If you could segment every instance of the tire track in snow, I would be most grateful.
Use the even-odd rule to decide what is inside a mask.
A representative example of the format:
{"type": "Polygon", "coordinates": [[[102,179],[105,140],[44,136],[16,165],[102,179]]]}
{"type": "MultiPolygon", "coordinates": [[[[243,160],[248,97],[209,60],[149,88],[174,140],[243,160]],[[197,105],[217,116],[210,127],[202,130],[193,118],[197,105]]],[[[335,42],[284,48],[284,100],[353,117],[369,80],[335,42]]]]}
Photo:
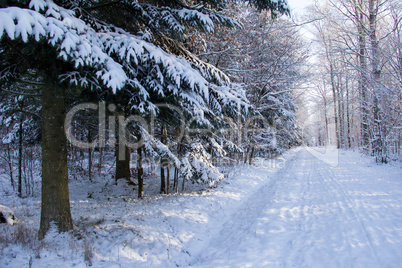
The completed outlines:
{"type": "MultiPolygon", "coordinates": [[[[330,215],[333,213],[328,211],[329,207],[324,207],[325,204],[331,204],[335,199],[331,189],[318,173],[318,171],[322,165],[319,161],[304,150],[299,153],[299,169],[292,170],[300,175],[297,180],[304,184],[300,190],[299,219],[298,223],[300,227],[298,231],[295,235],[289,237],[291,243],[293,247],[289,249],[284,250],[283,266],[288,267],[314,267],[314,256],[319,255],[317,252],[329,254],[334,249],[330,248],[323,250],[321,243],[323,239],[328,243],[332,242],[334,234],[339,239],[344,233],[337,228],[342,227],[338,225],[335,229],[331,220],[335,219],[339,220],[342,219],[342,207],[338,204],[336,215],[330,215]]],[[[350,242],[343,242],[343,246],[350,248],[350,242]]],[[[339,267],[340,263],[332,265],[328,264],[329,267],[339,267]]]]}
{"type": "Polygon", "coordinates": [[[272,205],[276,191],[278,180],[283,177],[282,174],[295,164],[297,155],[286,162],[286,170],[282,169],[274,174],[280,176],[272,176],[270,179],[267,175],[268,182],[260,188],[239,207],[225,222],[222,227],[211,240],[203,250],[203,253],[196,257],[192,263],[188,266],[206,267],[210,267],[210,264],[204,266],[204,263],[207,263],[211,260],[216,260],[215,266],[224,266],[225,261],[230,260],[233,252],[235,252],[239,245],[246,240],[248,236],[257,237],[257,227],[253,226],[257,223],[257,217],[268,207],[272,205]]]}
{"type": "Polygon", "coordinates": [[[261,204],[264,197],[275,195],[275,181],[271,179],[268,184],[259,189],[257,193],[256,193],[241,206],[235,213],[230,216],[229,220],[226,220],[221,229],[212,239],[203,251],[200,256],[196,257],[195,261],[190,266],[196,265],[212,259],[219,259],[225,256],[230,260],[232,248],[235,249],[242,241],[245,236],[254,234],[250,227],[255,223],[253,220],[253,216],[261,213],[262,211],[269,203],[261,204]],[[210,254],[211,250],[213,254],[210,254]]]}
{"type": "MultiPolygon", "coordinates": [[[[336,168],[332,168],[302,149],[290,160],[286,163],[286,167],[273,174],[267,183],[246,199],[234,212],[224,219],[224,223],[219,228],[203,246],[201,253],[193,259],[189,266],[204,267],[359,267],[381,267],[378,252],[378,245],[374,246],[372,235],[384,235],[375,230],[370,233],[367,228],[373,225],[372,220],[364,214],[370,211],[356,209],[355,203],[347,193],[345,187],[350,187],[350,184],[341,185],[340,181],[345,175],[336,168]]],[[[354,165],[344,165],[346,175],[354,165]]],[[[363,188],[362,193],[370,193],[371,187],[363,188]]],[[[398,248],[388,243],[388,247],[393,250],[398,248]]],[[[357,177],[357,186],[364,182],[357,177]]],[[[394,211],[390,210],[383,214],[388,216],[394,211]]],[[[378,204],[379,200],[375,199],[374,205],[378,204]]],[[[396,234],[395,241],[399,238],[396,234]]]]}
{"type": "Polygon", "coordinates": [[[309,235],[313,225],[314,225],[313,221],[307,216],[311,211],[311,193],[310,193],[312,185],[311,181],[312,173],[313,175],[314,166],[308,165],[305,158],[301,156],[302,152],[299,152],[298,157],[298,165],[303,167],[302,171],[299,171],[296,175],[295,179],[302,184],[299,194],[300,194],[300,204],[298,207],[298,216],[299,220],[297,224],[297,229],[296,236],[292,237],[289,243],[291,247],[284,250],[283,253],[283,265],[287,267],[292,267],[296,262],[300,267],[304,266],[301,264],[305,263],[305,253],[307,249],[304,244],[309,235]]]}
{"type": "Polygon", "coordinates": [[[352,202],[339,183],[336,181],[334,172],[332,167],[328,166],[324,175],[322,174],[323,170],[322,169],[318,169],[318,173],[323,181],[323,176],[327,177],[329,182],[329,186],[330,184],[333,189],[335,189],[338,194],[343,201],[343,202],[348,208],[352,213],[353,216],[358,223],[358,225],[366,238],[367,244],[369,247],[372,255],[375,261],[377,267],[381,267],[378,257],[374,249],[373,242],[371,236],[368,232],[358,212],[356,211],[354,202],[352,202]]]}
{"type": "Polygon", "coordinates": [[[333,169],[334,176],[332,178],[342,190],[359,218],[370,241],[377,259],[378,266],[383,267],[400,267],[400,263],[402,258],[402,244],[401,240],[402,236],[402,189],[401,176],[394,177],[388,165],[380,165],[366,164],[357,169],[351,168],[356,165],[356,161],[341,168],[333,169]]]}
{"type": "MultiPolygon", "coordinates": [[[[313,162],[315,174],[314,179],[314,183],[317,185],[313,192],[317,195],[311,197],[320,202],[315,206],[321,206],[320,210],[322,214],[316,215],[314,219],[316,225],[320,224],[322,231],[323,229],[322,235],[326,235],[325,240],[327,248],[321,251],[327,253],[331,252],[336,255],[336,251],[344,250],[344,254],[342,257],[350,261],[352,258],[350,254],[352,247],[352,242],[351,237],[347,234],[349,227],[345,221],[347,222],[347,215],[345,215],[345,207],[342,202],[339,202],[339,195],[334,193],[337,190],[330,186],[325,178],[329,177],[321,172],[324,170],[328,170],[330,167],[326,164],[321,162],[313,156],[307,153],[306,158],[313,162]]],[[[342,266],[341,260],[334,264],[337,266],[342,266]]]]}

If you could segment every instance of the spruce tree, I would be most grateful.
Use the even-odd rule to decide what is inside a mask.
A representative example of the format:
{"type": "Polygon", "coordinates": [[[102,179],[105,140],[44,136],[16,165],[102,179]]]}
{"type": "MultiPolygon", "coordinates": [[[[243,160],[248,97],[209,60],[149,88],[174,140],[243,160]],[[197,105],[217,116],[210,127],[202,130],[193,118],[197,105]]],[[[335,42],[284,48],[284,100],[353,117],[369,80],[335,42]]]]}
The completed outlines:
{"type": "MultiPolygon", "coordinates": [[[[210,102],[214,103],[215,112],[231,102],[219,93],[231,91],[216,86],[229,87],[229,80],[224,74],[214,67],[198,59],[183,46],[188,29],[192,28],[207,32],[213,32],[214,24],[237,25],[237,21],[224,15],[221,11],[227,1],[152,1],[142,2],[122,0],[118,1],[64,1],[33,0],[29,1],[7,1],[0,4],[0,18],[1,54],[10,60],[1,62],[1,71],[7,70],[9,74],[1,78],[12,83],[22,74],[32,69],[43,80],[42,93],[42,208],[39,236],[44,237],[53,221],[60,231],[68,231],[73,227],[69,202],[66,140],[64,126],[66,92],[70,87],[89,88],[96,90],[110,90],[114,93],[120,90],[128,90],[131,94],[130,109],[140,114],[149,112],[155,109],[151,96],[165,97],[170,96],[181,101],[186,112],[193,115],[195,106],[197,111],[210,111],[210,102]]],[[[286,1],[257,0],[251,3],[262,9],[271,9],[273,13],[280,12],[287,13],[286,1]]],[[[159,144],[157,150],[164,151],[164,147],[159,144]]],[[[165,154],[171,154],[165,150],[165,154]]]]}

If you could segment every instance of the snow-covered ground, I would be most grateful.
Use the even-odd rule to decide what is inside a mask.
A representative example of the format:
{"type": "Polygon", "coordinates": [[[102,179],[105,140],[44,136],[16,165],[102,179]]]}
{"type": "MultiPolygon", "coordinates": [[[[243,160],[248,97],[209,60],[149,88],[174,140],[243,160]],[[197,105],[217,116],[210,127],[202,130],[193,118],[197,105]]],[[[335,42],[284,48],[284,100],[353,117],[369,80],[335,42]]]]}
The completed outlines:
{"type": "Polygon", "coordinates": [[[114,186],[112,178],[96,178],[94,184],[84,180],[72,180],[70,186],[71,205],[76,230],[74,235],[59,234],[51,231],[42,243],[32,241],[24,246],[8,241],[14,236],[31,236],[39,228],[40,196],[21,199],[4,192],[5,184],[9,183],[5,178],[0,181],[0,203],[13,209],[20,222],[14,226],[0,226],[0,267],[64,267],[69,266],[82,267],[91,264],[95,267],[268,267],[401,267],[402,259],[402,169],[400,163],[389,165],[375,165],[371,159],[356,152],[298,148],[275,160],[256,160],[253,166],[244,166],[233,169],[223,183],[212,189],[191,185],[187,194],[171,195],[157,195],[157,179],[146,181],[146,197],[142,200],[138,200],[132,186],[127,186],[123,181],[114,186]]]}

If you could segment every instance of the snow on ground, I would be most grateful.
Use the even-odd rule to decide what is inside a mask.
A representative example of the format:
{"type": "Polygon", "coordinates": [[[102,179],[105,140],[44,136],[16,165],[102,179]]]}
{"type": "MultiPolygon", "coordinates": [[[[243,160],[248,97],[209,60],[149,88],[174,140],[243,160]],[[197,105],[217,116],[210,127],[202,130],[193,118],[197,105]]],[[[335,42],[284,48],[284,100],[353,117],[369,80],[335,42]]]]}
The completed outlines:
{"type": "Polygon", "coordinates": [[[20,222],[14,226],[1,226],[0,241],[0,267],[52,267],[57,266],[84,267],[91,264],[95,267],[283,267],[399,267],[402,260],[402,171],[400,163],[392,165],[375,165],[371,159],[356,152],[346,151],[298,148],[275,160],[256,160],[253,166],[244,166],[233,169],[225,180],[218,187],[201,189],[198,185],[189,185],[187,194],[157,195],[158,178],[146,180],[146,197],[142,200],[138,200],[132,186],[128,186],[122,181],[115,186],[111,178],[96,178],[92,184],[82,179],[72,180],[70,184],[70,195],[72,212],[76,227],[74,235],[50,233],[43,242],[31,242],[29,246],[11,243],[3,237],[24,234],[24,226],[29,233],[36,232],[39,226],[40,206],[40,195],[21,200],[3,189],[8,182],[5,178],[0,180],[0,203],[13,209],[20,222]]]}

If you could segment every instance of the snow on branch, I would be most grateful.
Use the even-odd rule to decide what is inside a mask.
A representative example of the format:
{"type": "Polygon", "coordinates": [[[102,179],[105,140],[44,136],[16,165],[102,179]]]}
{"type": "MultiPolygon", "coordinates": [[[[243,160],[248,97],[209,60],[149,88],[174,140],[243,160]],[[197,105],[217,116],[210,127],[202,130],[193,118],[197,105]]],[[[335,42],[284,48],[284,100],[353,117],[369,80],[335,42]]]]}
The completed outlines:
{"type": "Polygon", "coordinates": [[[210,104],[212,109],[217,115],[222,114],[229,117],[237,119],[244,119],[245,116],[249,116],[253,110],[253,109],[246,96],[246,94],[242,85],[237,83],[233,83],[228,86],[217,86],[211,85],[211,96],[212,96],[210,104]]]}
{"type": "Polygon", "coordinates": [[[19,38],[24,42],[29,42],[28,37],[33,37],[37,42],[42,38],[48,39],[46,40],[59,51],[59,57],[67,61],[73,62],[76,68],[83,66],[90,66],[98,69],[97,77],[103,81],[104,85],[114,90],[114,91],[123,87],[127,79],[127,77],[121,65],[104,52],[103,45],[96,32],[81,20],[73,16],[73,12],[60,7],[49,1],[33,0],[29,6],[37,10],[30,10],[17,7],[9,7],[0,9],[0,35],[3,39],[4,34],[7,34],[9,38],[13,40],[19,38]],[[46,8],[45,15],[39,12],[46,8]]]}
{"type": "Polygon", "coordinates": [[[167,32],[183,35],[186,29],[185,25],[195,27],[204,30],[205,32],[212,33],[214,32],[214,22],[228,26],[236,26],[241,27],[241,24],[236,20],[206,8],[194,8],[183,6],[181,8],[177,9],[165,6],[159,7],[153,5],[134,2],[130,4],[136,9],[140,11],[142,15],[148,20],[148,25],[157,28],[165,28],[167,32]]]}
{"type": "MultiPolygon", "coordinates": [[[[157,76],[158,82],[164,90],[175,89],[171,93],[177,94],[184,85],[195,91],[207,101],[209,97],[208,88],[208,81],[203,77],[222,76],[218,71],[211,68],[200,68],[186,60],[167,53],[160,48],[143,40],[142,36],[138,37],[116,27],[104,27],[102,31],[97,31],[90,27],[82,20],[74,16],[74,12],[59,6],[50,1],[42,0],[33,0],[28,4],[32,10],[16,7],[9,7],[0,9],[0,34],[2,38],[6,35],[13,40],[19,38],[24,42],[29,42],[29,37],[33,37],[37,42],[43,38],[56,48],[61,59],[72,62],[77,69],[83,67],[90,67],[96,70],[96,77],[106,86],[115,91],[130,83],[136,85],[143,83],[132,82],[138,78],[130,76],[137,73],[135,68],[147,66],[154,72],[159,65],[161,70],[157,76]],[[172,83],[175,87],[168,87],[172,83]]],[[[88,81],[84,79],[73,79],[74,83],[81,81],[84,87],[88,81]]]]}
{"type": "Polygon", "coordinates": [[[171,151],[168,146],[167,146],[157,139],[149,134],[146,129],[138,125],[137,127],[143,142],[143,144],[145,151],[152,155],[161,157],[162,158],[166,158],[173,162],[176,167],[180,167],[182,163],[181,162],[176,155],[174,155],[171,151]]]}
{"type": "Polygon", "coordinates": [[[180,175],[186,180],[191,180],[198,183],[208,183],[211,187],[223,179],[224,175],[215,167],[211,163],[211,157],[205,150],[204,146],[200,143],[196,143],[198,142],[192,144],[189,152],[184,156],[182,160],[182,164],[180,170],[180,175]]]}

